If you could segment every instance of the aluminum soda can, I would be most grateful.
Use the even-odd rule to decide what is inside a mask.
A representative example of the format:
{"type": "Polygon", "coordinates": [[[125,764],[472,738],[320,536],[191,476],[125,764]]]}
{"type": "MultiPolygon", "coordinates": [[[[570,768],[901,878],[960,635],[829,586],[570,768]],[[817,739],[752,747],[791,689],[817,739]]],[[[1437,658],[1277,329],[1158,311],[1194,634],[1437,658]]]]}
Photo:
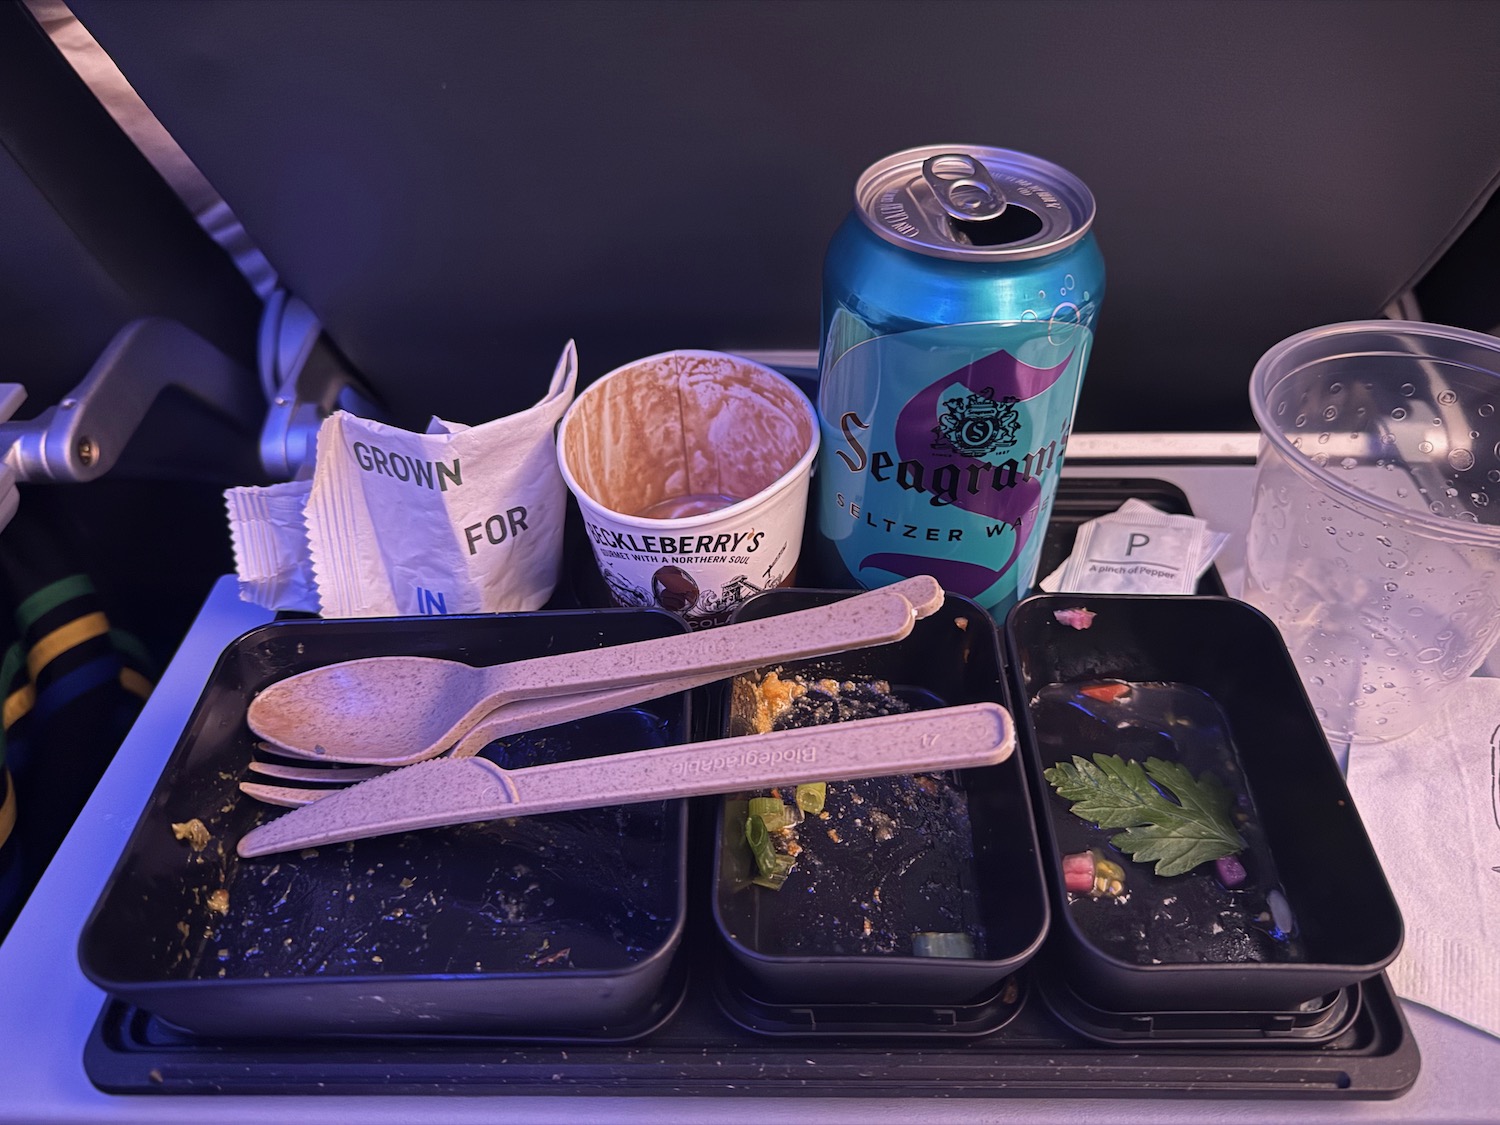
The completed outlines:
{"type": "Polygon", "coordinates": [[[1091,230],[1095,207],[1087,186],[1063,168],[1028,155],[991,147],[958,145],[911,148],[873,164],[857,181],[854,210],[834,235],[824,261],[818,404],[822,440],[815,480],[816,530],[813,551],[828,584],[875,587],[923,572],[934,575],[946,589],[971,597],[999,619],[1032,585],[1104,291],[1104,264],[1091,230]]]}

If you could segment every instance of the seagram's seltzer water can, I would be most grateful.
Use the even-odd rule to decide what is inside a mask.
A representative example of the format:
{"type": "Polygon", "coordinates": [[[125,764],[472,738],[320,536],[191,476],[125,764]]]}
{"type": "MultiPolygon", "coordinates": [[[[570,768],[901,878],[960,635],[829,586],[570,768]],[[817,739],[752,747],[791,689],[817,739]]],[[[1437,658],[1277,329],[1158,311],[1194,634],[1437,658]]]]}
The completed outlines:
{"type": "Polygon", "coordinates": [[[999,619],[1032,586],[1104,289],[1103,261],[1091,231],[1095,202],[1083,182],[1056,165],[1010,150],[962,145],[913,148],[877,162],[857,180],[855,209],[833,237],[824,263],[819,405],[822,443],[816,478],[817,550],[823,577],[832,584],[878,586],[920,573],[932,573],[947,590],[970,596],[999,619]]]}

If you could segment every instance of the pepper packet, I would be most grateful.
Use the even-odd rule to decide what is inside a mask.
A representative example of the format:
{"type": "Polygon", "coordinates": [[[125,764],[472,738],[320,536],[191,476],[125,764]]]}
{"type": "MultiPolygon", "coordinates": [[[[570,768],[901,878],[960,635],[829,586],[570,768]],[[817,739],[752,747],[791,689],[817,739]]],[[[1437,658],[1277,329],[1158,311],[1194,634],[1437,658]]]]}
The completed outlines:
{"type": "Polygon", "coordinates": [[[1137,498],[1130,498],[1115,512],[1081,524],[1068,560],[1038,584],[1046,592],[1166,594],[1190,594],[1229,538],[1227,533],[1212,531],[1204,520],[1191,516],[1164,512],[1137,498]]]}

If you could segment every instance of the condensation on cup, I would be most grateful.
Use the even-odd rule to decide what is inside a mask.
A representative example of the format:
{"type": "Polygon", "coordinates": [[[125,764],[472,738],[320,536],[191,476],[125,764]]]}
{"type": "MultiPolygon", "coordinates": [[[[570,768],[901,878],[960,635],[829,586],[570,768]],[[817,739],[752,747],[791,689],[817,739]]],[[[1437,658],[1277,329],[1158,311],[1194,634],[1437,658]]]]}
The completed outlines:
{"type": "Polygon", "coordinates": [[[1353,743],[1385,741],[1409,733],[1437,715],[1448,695],[1483,663],[1500,635],[1500,342],[1478,333],[1416,322],[1372,321],[1332,325],[1295,335],[1267,352],[1251,376],[1251,402],[1263,435],[1247,544],[1244,598],[1273,618],[1283,635],[1321,724],[1332,740],[1353,743]]]}

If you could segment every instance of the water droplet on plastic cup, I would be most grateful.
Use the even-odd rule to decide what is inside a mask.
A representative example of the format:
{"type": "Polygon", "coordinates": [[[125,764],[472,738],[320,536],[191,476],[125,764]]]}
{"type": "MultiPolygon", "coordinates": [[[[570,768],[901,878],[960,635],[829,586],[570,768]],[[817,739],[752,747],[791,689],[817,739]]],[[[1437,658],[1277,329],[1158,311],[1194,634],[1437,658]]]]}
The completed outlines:
{"type": "Polygon", "coordinates": [[[1341,467],[1347,470],[1355,469],[1358,465],[1358,461],[1353,457],[1345,457],[1340,462],[1341,467]]]}
{"type": "Polygon", "coordinates": [[[1399,588],[1399,584],[1393,581],[1389,581],[1384,584],[1384,589],[1388,592],[1396,592],[1399,588]]]}
{"type": "Polygon", "coordinates": [[[1457,401],[1457,396],[1455,392],[1450,389],[1441,392],[1437,397],[1437,401],[1443,405],[1451,405],[1457,401]]]}
{"type": "Polygon", "coordinates": [[[1487,493],[1481,492],[1470,493],[1470,502],[1474,505],[1480,507],[1487,507],[1490,501],[1487,493]]]}
{"type": "Polygon", "coordinates": [[[1405,397],[1411,397],[1415,392],[1415,387],[1412,383],[1409,382],[1401,384],[1400,391],[1405,397]]]}
{"type": "Polygon", "coordinates": [[[1405,409],[1401,407],[1394,407],[1391,412],[1391,416],[1393,420],[1401,420],[1405,418],[1407,413],[1405,409]]]}
{"type": "Polygon", "coordinates": [[[1494,413],[1494,406],[1488,402],[1480,405],[1477,412],[1480,417],[1491,417],[1494,413]]]}
{"type": "Polygon", "coordinates": [[[1418,450],[1425,454],[1430,454],[1433,450],[1433,444],[1429,441],[1424,440],[1418,444],[1418,450]]]}
{"type": "Polygon", "coordinates": [[[1455,448],[1448,453],[1448,461],[1451,467],[1458,471],[1465,471],[1473,467],[1475,460],[1472,451],[1466,448],[1455,448]]]}
{"type": "Polygon", "coordinates": [[[1338,416],[1339,412],[1337,407],[1330,405],[1323,411],[1323,416],[1326,421],[1334,421],[1338,416]]]}
{"type": "Polygon", "coordinates": [[[1331,438],[1331,434],[1325,431],[1319,434],[1317,440],[1319,444],[1327,444],[1331,438]]]}

